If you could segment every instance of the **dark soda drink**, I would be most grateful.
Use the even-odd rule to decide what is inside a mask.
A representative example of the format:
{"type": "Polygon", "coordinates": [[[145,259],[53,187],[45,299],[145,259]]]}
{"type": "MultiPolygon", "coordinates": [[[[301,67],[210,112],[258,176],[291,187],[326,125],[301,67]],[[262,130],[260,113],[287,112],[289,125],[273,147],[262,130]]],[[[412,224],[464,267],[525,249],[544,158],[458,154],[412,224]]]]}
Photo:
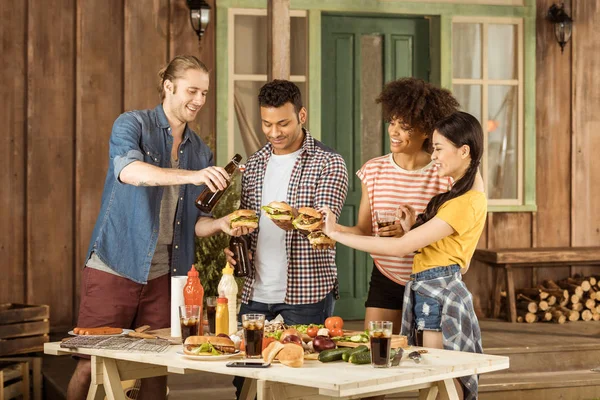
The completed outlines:
{"type": "Polygon", "coordinates": [[[207,316],[209,325],[209,329],[212,334],[214,334],[216,330],[216,318],[215,320],[216,314],[216,306],[214,305],[207,305],[206,308],[207,312],[207,316]]]}
{"type": "Polygon", "coordinates": [[[246,240],[242,237],[231,237],[229,244],[229,249],[234,253],[233,257],[236,262],[234,266],[234,276],[239,277],[246,277],[249,272],[249,256],[248,251],[247,244],[246,240]]]}
{"type": "Polygon", "coordinates": [[[264,315],[261,315],[262,319],[246,319],[246,315],[242,315],[242,321],[244,333],[245,346],[246,358],[257,358],[261,357],[262,345],[264,330],[264,315]]]}
{"type": "Polygon", "coordinates": [[[384,222],[378,222],[377,224],[379,229],[383,228],[384,227],[389,226],[394,224],[394,221],[386,221],[384,222]]]}
{"type": "MultiPolygon", "coordinates": [[[[213,193],[207,186],[196,199],[196,207],[206,214],[211,212],[227,189],[219,190],[213,193]]],[[[224,168],[229,175],[229,180],[227,188],[231,184],[231,179],[239,166],[242,159],[242,155],[236,154],[231,160],[224,168]]]]}
{"type": "Polygon", "coordinates": [[[387,367],[390,362],[391,338],[383,336],[377,337],[374,335],[370,337],[371,351],[371,361],[374,366],[383,366],[387,367]]]}
{"type": "Polygon", "coordinates": [[[195,318],[188,318],[190,319],[181,318],[180,321],[181,326],[182,342],[183,342],[190,336],[197,336],[199,333],[199,325],[200,321],[195,318]]]}

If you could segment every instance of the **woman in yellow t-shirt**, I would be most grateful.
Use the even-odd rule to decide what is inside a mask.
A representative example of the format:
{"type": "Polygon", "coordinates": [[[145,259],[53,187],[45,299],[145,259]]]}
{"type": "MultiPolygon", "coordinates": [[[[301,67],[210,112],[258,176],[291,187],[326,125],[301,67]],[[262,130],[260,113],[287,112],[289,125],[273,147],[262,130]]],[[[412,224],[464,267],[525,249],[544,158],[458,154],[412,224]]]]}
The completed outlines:
{"type": "MultiPolygon", "coordinates": [[[[483,182],[478,170],[483,151],[483,133],[479,123],[472,115],[462,112],[455,112],[437,123],[433,135],[433,151],[431,158],[437,164],[439,176],[452,177],[454,182],[450,191],[434,196],[429,202],[424,212],[416,217],[406,209],[401,223],[406,233],[401,238],[368,237],[342,232],[341,226],[336,223],[335,215],[328,209],[322,209],[326,216],[324,231],[330,237],[347,246],[374,254],[400,257],[415,252],[411,277],[411,281],[407,284],[404,302],[401,332],[409,337],[409,341],[414,344],[414,329],[423,331],[423,346],[477,352],[482,352],[479,325],[473,309],[472,296],[462,281],[461,274],[467,270],[485,223],[487,204],[483,182]]],[[[460,378],[467,399],[477,394],[477,376],[460,378]]]]}

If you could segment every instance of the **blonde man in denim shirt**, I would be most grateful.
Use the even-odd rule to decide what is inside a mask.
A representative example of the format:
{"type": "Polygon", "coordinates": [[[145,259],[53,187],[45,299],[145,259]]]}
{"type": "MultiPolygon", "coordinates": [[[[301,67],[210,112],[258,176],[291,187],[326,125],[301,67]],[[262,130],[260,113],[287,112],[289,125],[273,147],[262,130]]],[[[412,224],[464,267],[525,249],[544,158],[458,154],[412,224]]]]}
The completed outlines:
{"type": "MultiPolygon", "coordinates": [[[[101,208],[91,239],[82,276],[81,300],[77,326],[83,327],[109,326],[127,328],[149,325],[154,329],[170,327],[170,308],[169,283],[171,275],[185,275],[194,261],[194,236],[209,236],[221,231],[240,234],[230,230],[228,216],[217,220],[196,210],[195,199],[206,184],[212,191],[226,188],[228,175],[223,168],[215,167],[212,152],[187,124],[193,121],[204,104],[209,87],[209,75],[206,66],[193,56],[177,56],[160,73],[162,103],[153,109],[127,112],[118,117],[113,126],[109,147],[109,165],[102,198],[101,208]]],[[[86,397],[90,382],[90,360],[81,357],[68,388],[67,399],[81,399],[86,397]]],[[[164,399],[166,395],[166,377],[142,379],[139,399],[164,399]]]]}

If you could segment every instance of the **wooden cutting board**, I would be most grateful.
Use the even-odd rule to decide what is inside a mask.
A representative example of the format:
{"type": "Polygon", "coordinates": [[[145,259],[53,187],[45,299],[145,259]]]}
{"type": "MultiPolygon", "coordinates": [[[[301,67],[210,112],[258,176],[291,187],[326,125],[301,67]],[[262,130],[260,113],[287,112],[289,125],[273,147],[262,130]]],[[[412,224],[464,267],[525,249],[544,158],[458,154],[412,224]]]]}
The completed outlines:
{"type": "MultiPolygon", "coordinates": [[[[402,335],[392,335],[392,340],[391,347],[396,348],[400,347],[404,348],[408,347],[407,337],[402,335]]],[[[339,347],[356,347],[363,344],[370,348],[370,342],[363,343],[349,342],[337,341],[336,344],[339,347]]],[[[362,333],[362,331],[344,331],[345,336],[350,336],[357,335],[362,333]]]]}

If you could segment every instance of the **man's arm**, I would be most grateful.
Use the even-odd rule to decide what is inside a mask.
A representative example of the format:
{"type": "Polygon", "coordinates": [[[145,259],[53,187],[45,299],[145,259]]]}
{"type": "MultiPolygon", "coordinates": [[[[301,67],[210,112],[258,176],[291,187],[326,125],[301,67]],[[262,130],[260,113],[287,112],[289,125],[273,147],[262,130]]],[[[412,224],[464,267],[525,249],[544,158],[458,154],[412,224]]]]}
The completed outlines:
{"type": "Polygon", "coordinates": [[[210,167],[197,171],[161,168],[144,162],[143,152],[139,145],[142,132],[142,125],[132,113],[125,113],[118,117],[113,126],[110,141],[109,152],[116,179],[123,183],[139,186],[159,186],[189,184],[200,185],[205,184],[213,191],[223,189],[227,186],[228,174],[222,167],[210,167]]]}
{"type": "Polygon", "coordinates": [[[329,207],[338,219],[341,214],[348,190],[348,175],[346,166],[342,157],[338,153],[330,157],[319,178],[316,190],[315,201],[315,208],[321,208],[325,206],[329,207]]]}

